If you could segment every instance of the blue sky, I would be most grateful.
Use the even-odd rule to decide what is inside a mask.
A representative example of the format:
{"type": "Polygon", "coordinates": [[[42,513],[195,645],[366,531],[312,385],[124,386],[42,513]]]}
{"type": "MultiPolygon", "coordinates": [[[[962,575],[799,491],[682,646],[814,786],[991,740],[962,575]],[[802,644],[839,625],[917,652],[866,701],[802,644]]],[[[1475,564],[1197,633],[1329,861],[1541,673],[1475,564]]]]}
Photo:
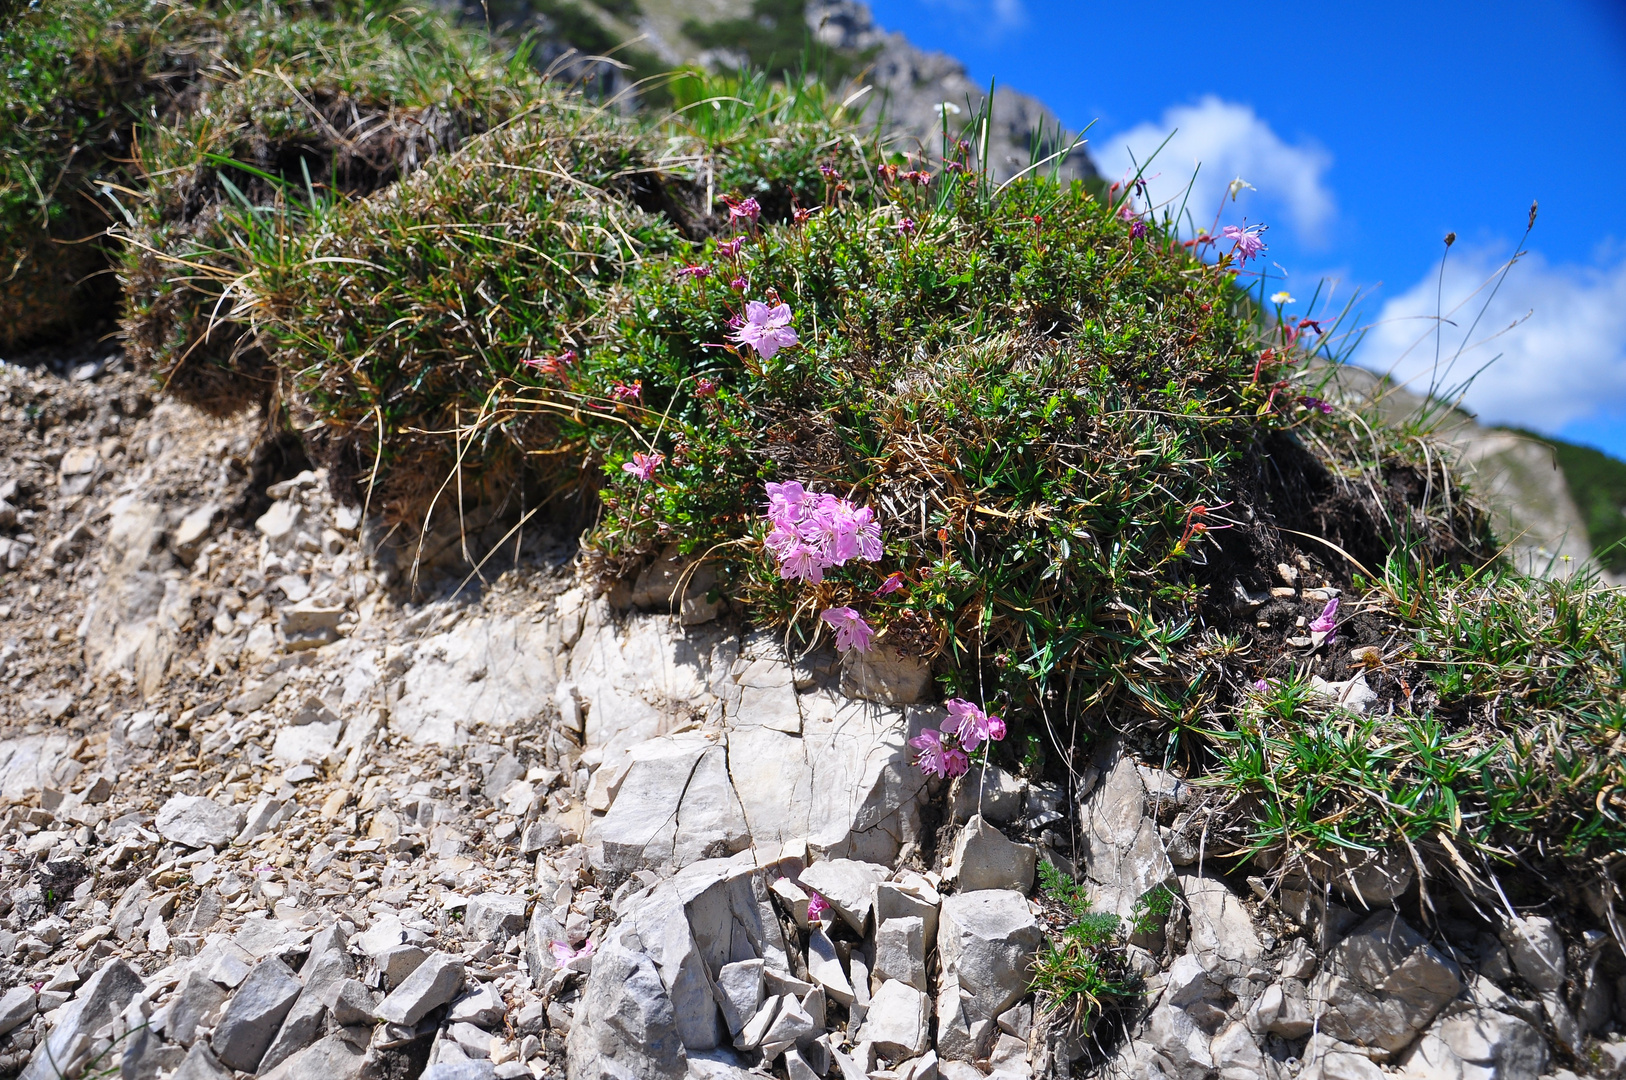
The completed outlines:
{"type": "Polygon", "coordinates": [[[1445,333],[1447,355],[1480,307],[1471,295],[1515,248],[1532,199],[1540,200],[1539,220],[1519,262],[1482,320],[1457,370],[1461,375],[1502,353],[1476,380],[1466,400],[1488,422],[1518,424],[1596,446],[1626,459],[1626,5],[1598,0],[1552,0],[1536,5],[1487,0],[1475,3],[1253,4],[1237,7],[1156,1],[1130,7],[1051,0],[869,0],[878,23],[961,58],[977,80],[996,79],[1042,98],[1074,129],[1094,121],[1089,148],[1107,173],[1125,168],[1127,145],[1142,155],[1176,127],[1180,132],[1149,172],[1161,174],[1153,196],[1184,187],[1196,159],[1205,162],[1193,198],[1199,224],[1210,224],[1223,187],[1237,174],[1257,187],[1227,209],[1226,221],[1266,222],[1269,252],[1294,296],[1307,301],[1321,277],[1338,279],[1340,296],[1359,286],[1369,335],[1356,359],[1427,384],[1435,350],[1429,334],[1443,235],[1454,230],[1459,239],[1447,262],[1445,308],[1459,325],[1445,333]]]}

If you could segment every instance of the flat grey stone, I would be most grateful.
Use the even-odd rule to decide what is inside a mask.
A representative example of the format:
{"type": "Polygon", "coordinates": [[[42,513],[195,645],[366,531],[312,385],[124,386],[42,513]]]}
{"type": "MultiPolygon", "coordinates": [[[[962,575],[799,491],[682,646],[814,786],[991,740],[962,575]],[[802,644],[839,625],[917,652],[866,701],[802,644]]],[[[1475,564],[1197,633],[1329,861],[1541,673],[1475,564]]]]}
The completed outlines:
{"type": "Polygon", "coordinates": [[[991,1021],[1011,1006],[1026,990],[1031,963],[1045,937],[1022,894],[1005,890],[982,890],[945,897],[941,908],[937,943],[942,972],[956,976],[962,988],[972,996],[965,1007],[969,1021],[991,1021]]]}
{"type": "Polygon", "coordinates": [[[824,897],[849,926],[861,936],[867,932],[867,923],[872,906],[875,887],[889,876],[888,868],[878,864],[848,859],[831,859],[817,862],[803,870],[798,880],[804,889],[815,891],[824,897]]]}
{"type": "Polygon", "coordinates": [[[37,1010],[37,998],[34,990],[28,984],[9,989],[0,999],[0,1035],[4,1035],[33,1017],[37,1010]]]}
{"type": "Polygon", "coordinates": [[[1026,785],[1022,780],[997,766],[977,764],[955,781],[953,791],[953,818],[957,821],[968,821],[973,816],[979,814],[989,821],[1007,825],[1022,813],[1026,785]]]}
{"type": "Polygon", "coordinates": [[[677,1080],[686,1074],[686,1058],[671,1001],[654,963],[643,951],[637,934],[612,931],[599,950],[576,1010],[567,1041],[569,1075],[575,1080],[677,1080]]]}
{"type": "Polygon", "coordinates": [[[324,1037],[311,1046],[294,1055],[263,1075],[262,1080],[360,1080],[365,1075],[367,1056],[365,1038],[358,1044],[343,1029],[324,1037]]]}
{"type": "Polygon", "coordinates": [[[392,990],[401,984],[429,955],[427,951],[419,946],[402,944],[388,949],[374,957],[374,967],[384,976],[384,986],[386,990],[392,990]]]}
{"type": "Polygon", "coordinates": [[[172,1080],[230,1080],[231,1072],[212,1052],[208,1043],[200,1041],[194,1044],[184,1057],[172,1080]]]}
{"type": "Polygon", "coordinates": [[[466,1059],[461,1061],[451,1062],[438,1062],[429,1066],[422,1075],[422,1080],[497,1080],[497,1071],[488,1059],[466,1059]]]}
{"type": "Polygon", "coordinates": [[[327,988],[322,999],[335,1023],[344,1026],[367,1024],[372,1022],[378,1006],[371,992],[359,980],[351,978],[338,981],[327,988]]]}
{"type": "Polygon", "coordinates": [[[296,1053],[313,1044],[321,1034],[322,1024],[327,1011],[321,1000],[307,987],[296,1000],[284,1019],[281,1026],[261,1060],[259,1067],[261,1071],[271,1069],[296,1053]]]}
{"type": "Polygon", "coordinates": [[[123,959],[114,959],[90,977],[72,1000],[62,1007],[55,1025],[44,1039],[39,1042],[18,1080],[58,1080],[57,1063],[71,1060],[76,1042],[80,1036],[88,1037],[116,1017],[143,988],[142,978],[123,959]]]}
{"type": "Polygon", "coordinates": [[[476,987],[453,1002],[447,1018],[449,1023],[469,1023],[482,1028],[491,1028],[500,1022],[505,1014],[506,1008],[502,998],[493,984],[480,982],[476,987]]]}
{"type": "Polygon", "coordinates": [[[1539,916],[1528,916],[1510,920],[1503,928],[1500,936],[1519,975],[1537,991],[1554,992],[1563,986],[1566,976],[1565,943],[1552,920],[1539,916]]]}
{"type": "Polygon", "coordinates": [[[1319,973],[1310,989],[1321,1031],[1338,1040],[1370,1049],[1381,1057],[1404,1049],[1463,988],[1460,971],[1393,911],[1374,914],[1333,948],[1330,969],[1319,973]]]}
{"type": "Polygon", "coordinates": [[[883,1055],[895,1060],[912,1058],[925,1052],[928,1046],[928,1023],[930,1012],[926,995],[906,982],[893,979],[882,984],[873,995],[864,1021],[858,1032],[857,1041],[874,1043],[883,1055]]]}
{"type": "Polygon", "coordinates": [[[452,1000],[462,988],[465,972],[463,959],[436,951],[427,959],[378,1006],[376,1014],[381,1021],[408,1026],[414,1025],[432,1010],[452,1000]]]}
{"type": "Polygon", "coordinates": [[[737,1037],[748,1021],[755,1015],[761,1004],[764,992],[763,961],[759,957],[723,965],[715,981],[718,1002],[728,1027],[730,1039],[737,1037]]]}
{"type": "Polygon", "coordinates": [[[302,989],[300,982],[281,960],[272,957],[261,961],[234,994],[210,1040],[211,1048],[222,1063],[235,1070],[252,1073],[257,1071],[260,1063],[283,1021],[302,989]]]}
{"type": "Polygon", "coordinates": [[[223,805],[201,796],[175,795],[165,802],[156,816],[154,828],[165,839],[194,849],[204,847],[223,848],[237,836],[244,824],[244,812],[237,807],[223,805]]]}
{"type": "Polygon", "coordinates": [[[189,1048],[195,1040],[198,1027],[211,1022],[225,1002],[227,992],[204,973],[194,969],[186,974],[177,988],[172,1000],[166,1034],[172,1040],[189,1048]]]}
{"type": "Polygon", "coordinates": [[[1025,894],[1032,889],[1038,851],[1033,845],[1011,842],[997,827],[974,814],[957,837],[951,857],[951,876],[957,881],[962,892],[990,889],[1011,889],[1025,894]]]}
{"type": "Polygon", "coordinates": [[[1524,1020],[1500,1012],[1475,1006],[1453,1009],[1436,1020],[1406,1054],[1398,1075],[1409,1080],[1481,1080],[1490,1076],[1506,1080],[1533,1080],[1548,1072],[1550,1053],[1541,1032],[1524,1020]]]}
{"type": "Polygon", "coordinates": [[[880,924],[876,930],[874,974],[878,981],[899,980],[923,992],[927,989],[925,962],[924,924],[922,919],[911,916],[890,919],[880,924]]]}
{"type": "Polygon", "coordinates": [[[471,896],[465,909],[464,922],[464,933],[470,940],[504,942],[513,935],[523,932],[526,926],[526,901],[524,897],[492,892],[471,896]]]}

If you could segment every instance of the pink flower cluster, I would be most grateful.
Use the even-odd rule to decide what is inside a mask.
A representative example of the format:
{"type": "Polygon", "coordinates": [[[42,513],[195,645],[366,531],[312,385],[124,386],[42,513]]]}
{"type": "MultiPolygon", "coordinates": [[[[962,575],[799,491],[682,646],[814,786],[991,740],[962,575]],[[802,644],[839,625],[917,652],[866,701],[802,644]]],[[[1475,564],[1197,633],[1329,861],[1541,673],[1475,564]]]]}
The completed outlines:
{"type": "Polygon", "coordinates": [[[999,716],[988,714],[969,701],[956,698],[946,702],[948,716],[938,730],[926,729],[908,743],[918,751],[916,763],[926,774],[950,778],[964,774],[969,769],[969,754],[986,742],[1000,741],[1006,736],[1006,725],[999,716]]]}
{"type": "Polygon", "coordinates": [[[870,509],[826,493],[807,492],[799,482],[767,483],[769,502],[767,513],[771,528],[765,542],[777,560],[781,578],[822,582],[825,569],[844,565],[850,559],[877,562],[882,556],[881,528],[870,509]]]}

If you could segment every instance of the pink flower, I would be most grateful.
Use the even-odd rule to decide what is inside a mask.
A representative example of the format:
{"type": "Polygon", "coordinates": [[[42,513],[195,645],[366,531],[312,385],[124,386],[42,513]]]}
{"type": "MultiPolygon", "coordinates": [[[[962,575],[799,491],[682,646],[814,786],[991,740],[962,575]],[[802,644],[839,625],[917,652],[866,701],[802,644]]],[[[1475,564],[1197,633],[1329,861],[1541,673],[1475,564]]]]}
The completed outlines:
{"type": "Polygon", "coordinates": [[[861,653],[869,652],[873,630],[856,610],[850,607],[831,608],[822,613],[821,619],[835,630],[835,644],[838,651],[843,652],[854,649],[861,653]]]}
{"type": "Polygon", "coordinates": [[[890,574],[872,594],[872,596],[879,596],[888,595],[904,588],[904,574],[900,571],[890,574]]]}
{"type": "Polygon", "coordinates": [[[1305,395],[1298,398],[1300,404],[1308,408],[1319,411],[1326,415],[1330,415],[1333,411],[1333,406],[1329,403],[1321,399],[1311,396],[1305,395]]]}
{"type": "Polygon", "coordinates": [[[1336,634],[1336,617],[1339,605],[1338,597],[1334,597],[1328,601],[1322,611],[1314,620],[1309,623],[1308,628],[1311,632],[1326,635],[1326,640],[1330,640],[1336,634]]]}
{"type": "Polygon", "coordinates": [[[710,276],[712,269],[708,266],[697,264],[683,267],[677,271],[677,276],[682,277],[690,277],[696,280],[702,280],[710,276]]]}
{"type": "Polygon", "coordinates": [[[815,215],[821,211],[822,207],[803,208],[799,207],[793,209],[793,220],[796,225],[803,225],[815,215]]]}
{"type": "Polygon", "coordinates": [[[910,235],[916,230],[916,224],[912,218],[906,217],[897,223],[894,227],[899,234],[905,236],[910,235]]]}
{"type": "Polygon", "coordinates": [[[947,778],[964,774],[969,769],[969,759],[963,750],[944,744],[938,731],[927,729],[909,741],[909,745],[919,750],[915,763],[927,774],[947,778]]]}
{"type": "Polygon", "coordinates": [[[781,303],[773,307],[759,301],[749,301],[746,306],[745,320],[735,333],[729,336],[729,340],[753,348],[762,359],[770,359],[781,349],[796,345],[799,340],[795,330],[790,326],[792,311],[787,304],[781,303]]]}
{"type": "Polygon", "coordinates": [[[822,176],[827,180],[836,179],[840,179],[840,174],[834,166],[826,163],[818,166],[819,170],[822,176]]]}
{"type": "Polygon", "coordinates": [[[987,714],[971,702],[956,698],[945,702],[949,715],[941,726],[944,733],[955,736],[962,747],[968,751],[974,751],[985,741],[1001,741],[1006,733],[1006,726],[1000,716],[987,714]]]}
{"type": "Polygon", "coordinates": [[[659,453],[648,455],[641,452],[634,452],[632,460],[622,464],[622,470],[637,477],[643,481],[652,481],[656,471],[664,461],[664,456],[659,453]]]}
{"type": "Polygon", "coordinates": [[[1137,218],[1131,223],[1130,230],[1131,237],[1136,239],[1143,238],[1147,232],[1147,225],[1143,219],[1137,218]]]}
{"type": "Polygon", "coordinates": [[[1269,683],[1263,678],[1256,680],[1253,684],[1253,689],[1259,693],[1266,693],[1269,689],[1269,683]]]}
{"type": "Polygon", "coordinates": [[[758,220],[761,214],[760,205],[754,197],[748,197],[742,200],[725,199],[729,209],[730,222],[744,220],[754,223],[758,220]]]}
{"type": "Polygon", "coordinates": [[[641,401],[641,380],[635,380],[632,384],[618,383],[612,389],[610,395],[613,399],[620,401],[641,401]]]}
{"type": "Polygon", "coordinates": [[[557,963],[562,966],[573,960],[592,956],[595,951],[595,943],[591,941],[586,942],[580,949],[573,948],[568,942],[556,940],[551,943],[551,950],[557,963]]]}
{"type": "Polygon", "coordinates": [[[736,277],[731,281],[730,287],[735,291],[744,293],[749,287],[749,281],[743,277],[736,277]]]}
{"type": "Polygon", "coordinates": [[[698,397],[707,398],[714,397],[718,394],[719,384],[717,381],[707,378],[701,378],[696,381],[695,392],[698,397]]]}
{"type": "Polygon", "coordinates": [[[744,239],[738,237],[730,241],[721,243],[717,247],[718,254],[722,257],[733,259],[738,257],[739,253],[744,242],[744,239]]]}
{"type": "Polygon", "coordinates": [[[807,912],[807,917],[810,922],[819,920],[825,912],[831,909],[831,905],[822,895],[815,891],[809,890],[810,894],[807,912]]]}
{"type": "Polygon", "coordinates": [[[1264,251],[1266,247],[1260,234],[1266,226],[1260,225],[1245,227],[1229,225],[1222,229],[1222,237],[1233,242],[1233,250],[1237,255],[1240,262],[1244,264],[1264,251]]]}

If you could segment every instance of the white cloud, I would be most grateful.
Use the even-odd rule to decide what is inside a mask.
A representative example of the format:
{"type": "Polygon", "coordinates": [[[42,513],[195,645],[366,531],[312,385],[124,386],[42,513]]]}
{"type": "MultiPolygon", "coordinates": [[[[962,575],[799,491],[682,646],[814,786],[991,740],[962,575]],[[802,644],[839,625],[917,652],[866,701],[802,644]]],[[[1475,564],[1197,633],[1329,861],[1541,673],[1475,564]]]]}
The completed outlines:
{"type": "Polygon", "coordinates": [[[929,5],[946,9],[966,20],[974,20],[981,24],[976,26],[966,25],[961,28],[970,34],[991,34],[996,37],[1027,26],[1028,16],[1024,0],[925,0],[929,5]]]}
{"type": "MultiPolygon", "coordinates": [[[[1626,408],[1626,258],[1595,266],[1553,265],[1534,252],[1519,260],[1479,321],[1468,346],[1451,372],[1437,379],[1443,385],[1458,383],[1501,354],[1469,387],[1463,403],[1488,423],[1514,424],[1553,434],[1568,422],[1626,408]]],[[[1390,371],[1420,393],[1429,387],[1435,363],[1436,270],[1406,292],[1388,301],[1360,348],[1357,361],[1373,370],[1390,371]]],[[[1449,321],[1443,328],[1441,369],[1450,361],[1491,291],[1480,287],[1501,267],[1501,252],[1459,248],[1447,259],[1441,310],[1449,321]]]]}
{"type": "Polygon", "coordinates": [[[1193,224],[1208,229],[1231,181],[1239,176],[1257,189],[1257,193],[1243,190],[1236,204],[1227,206],[1223,223],[1233,223],[1245,213],[1255,222],[1265,215],[1285,214],[1303,242],[1319,245],[1336,213],[1335,200],[1323,177],[1333,161],[1326,150],[1312,143],[1288,144],[1249,106],[1206,95],[1196,103],[1168,108],[1157,123],[1145,122],[1119,134],[1090,139],[1090,148],[1105,176],[1112,180],[1135,173],[1137,162],[1144,165],[1166,138],[1170,140],[1145,171],[1154,205],[1173,199],[1171,209],[1178,210],[1183,198],[1193,224]],[[1188,199],[1184,193],[1188,182],[1192,188],[1188,199]]]}

